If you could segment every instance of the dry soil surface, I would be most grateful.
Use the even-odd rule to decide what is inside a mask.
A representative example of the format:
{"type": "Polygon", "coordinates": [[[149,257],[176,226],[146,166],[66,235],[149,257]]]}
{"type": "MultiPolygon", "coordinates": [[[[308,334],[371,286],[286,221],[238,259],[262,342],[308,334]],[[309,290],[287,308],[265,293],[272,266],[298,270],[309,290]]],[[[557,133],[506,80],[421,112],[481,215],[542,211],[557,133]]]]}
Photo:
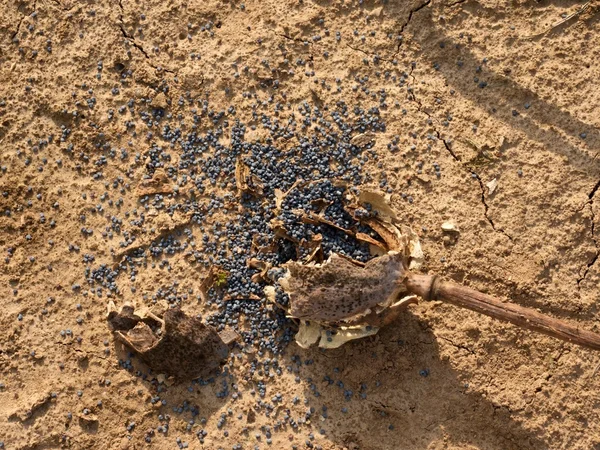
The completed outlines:
{"type": "MultiPolygon", "coordinates": [[[[191,127],[192,101],[209,99],[211,107],[251,122],[253,109],[274,110],[270,98],[283,105],[282,117],[304,103],[329,106],[342,99],[351,107],[381,106],[381,88],[387,93],[381,115],[388,128],[376,137],[377,158],[366,166],[375,187],[386,178],[395,208],[419,234],[427,258],[423,269],[600,332],[599,252],[600,120],[600,5],[594,1],[576,16],[551,29],[562,18],[579,11],[584,2],[557,0],[497,2],[465,0],[389,1],[321,0],[285,1],[3,0],[0,12],[0,245],[3,251],[0,278],[0,440],[7,449],[93,448],[292,449],[600,449],[600,354],[442,304],[421,302],[377,335],[328,352],[289,345],[276,369],[247,372],[256,354],[234,350],[229,363],[229,395],[221,398],[222,380],[207,385],[162,383],[141,377],[118,362],[128,356],[106,327],[106,296],[91,295],[86,279],[85,266],[114,265],[123,235],[102,236],[113,215],[140,207],[138,191],[153,138],[139,114],[153,102],[191,127]],[[295,429],[282,423],[287,415],[298,420],[312,407],[315,412],[295,429]],[[269,401],[279,392],[283,399],[269,415],[256,401],[269,401]],[[461,234],[444,235],[440,225],[450,219],[458,225],[461,234]],[[264,379],[267,387],[264,399],[250,392],[264,379]]],[[[199,288],[203,272],[182,255],[171,255],[169,269],[147,265],[133,279],[119,278],[123,293],[117,300],[144,304],[144,296],[177,280],[182,290],[199,288]]],[[[148,241],[180,225],[195,227],[181,218],[161,224],[159,214],[147,228],[148,241]]],[[[206,305],[191,299],[181,303],[187,312],[204,313],[206,305]]],[[[198,124],[199,134],[211,127],[205,117],[198,124]]]]}

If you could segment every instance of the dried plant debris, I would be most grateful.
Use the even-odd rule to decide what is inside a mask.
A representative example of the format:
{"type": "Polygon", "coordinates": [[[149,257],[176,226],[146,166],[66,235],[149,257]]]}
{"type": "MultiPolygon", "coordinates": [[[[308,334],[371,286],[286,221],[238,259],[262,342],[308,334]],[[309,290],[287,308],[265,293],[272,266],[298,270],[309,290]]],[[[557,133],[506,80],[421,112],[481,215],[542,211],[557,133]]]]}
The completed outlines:
{"type": "Polygon", "coordinates": [[[376,334],[382,327],[392,323],[409,304],[417,303],[417,297],[413,295],[409,295],[404,297],[386,309],[379,313],[371,313],[358,323],[354,324],[342,325],[322,324],[315,321],[300,321],[295,338],[296,343],[303,348],[308,348],[318,342],[318,347],[330,349],[337,348],[349,341],[366,337],[376,334]]]}
{"type": "Polygon", "coordinates": [[[188,316],[179,309],[168,309],[161,319],[146,308],[137,310],[130,304],[126,304],[117,312],[114,302],[109,302],[108,321],[117,339],[135,351],[146,364],[157,374],[165,374],[179,380],[187,380],[207,376],[219,370],[229,353],[227,344],[234,340],[230,331],[224,332],[223,337],[212,328],[204,324],[200,319],[188,316]]]}
{"type": "Polygon", "coordinates": [[[498,186],[498,180],[499,179],[495,178],[485,184],[488,188],[488,195],[493,195],[496,190],[498,186]]]}
{"type": "Polygon", "coordinates": [[[276,210],[278,211],[281,209],[284,199],[295,189],[299,186],[306,184],[302,180],[298,180],[285,192],[277,188],[273,190],[275,198],[275,202],[276,210]]]}
{"type": "MultiPolygon", "coordinates": [[[[408,269],[418,269],[421,265],[424,257],[418,237],[414,231],[408,226],[399,224],[400,220],[399,215],[391,208],[391,196],[377,191],[371,191],[362,189],[357,196],[351,198],[346,208],[357,220],[366,225],[378,235],[380,239],[376,243],[370,241],[372,254],[379,256],[382,248],[387,251],[399,251],[408,259],[408,269]],[[369,208],[364,210],[363,206],[369,208]],[[374,249],[373,244],[377,245],[374,249]]],[[[364,240],[364,236],[357,235],[358,240],[364,240]]]]}
{"type": "MultiPolygon", "coordinates": [[[[291,339],[294,326],[281,309],[266,301],[263,291],[265,284],[265,270],[247,263],[254,258],[279,268],[289,260],[320,264],[333,253],[362,264],[390,248],[374,230],[350,214],[347,203],[359,193],[356,186],[372,181],[364,166],[378,153],[374,150],[377,134],[386,130],[377,109],[350,108],[343,101],[323,110],[306,103],[286,121],[273,118],[268,127],[256,127],[240,121],[228,122],[227,130],[216,122],[204,133],[183,133],[168,122],[158,131],[144,156],[146,167],[139,202],[144,204],[144,212],[129,211],[128,220],[115,216],[111,221],[111,229],[103,233],[108,238],[119,235],[114,241],[113,264],[95,263],[86,268],[86,278],[93,295],[121,295],[122,281],[142,267],[150,271],[156,267],[170,267],[173,255],[180,255],[201,270],[214,266],[219,272],[207,277],[195,294],[210,310],[205,317],[207,324],[217,329],[228,325],[238,332],[245,345],[280,354],[291,339]],[[163,143],[170,143],[173,161],[163,161],[163,143]],[[317,116],[321,128],[304,127],[304,120],[314,121],[317,116]],[[217,280],[223,272],[227,278],[217,280]]],[[[167,276],[156,288],[156,298],[167,301],[172,308],[184,303],[188,295],[172,276],[167,276]]],[[[171,105],[166,95],[156,100],[157,108],[171,105]]],[[[280,291],[277,302],[287,308],[287,299],[280,291]]],[[[208,101],[203,101],[203,114],[211,115],[208,101]]]]}
{"type": "MultiPolygon", "coordinates": [[[[285,272],[277,281],[289,300],[286,310],[289,317],[299,320],[299,329],[296,335],[296,341],[303,349],[317,343],[322,348],[335,348],[350,340],[373,335],[383,326],[395,319],[401,310],[416,300],[415,296],[406,294],[403,284],[405,268],[418,268],[422,263],[423,255],[417,235],[408,227],[395,225],[399,215],[390,207],[390,197],[376,191],[363,190],[346,196],[344,210],[353,220],[348,222],[348,228],[332,226],[322,213],[310,213],[298,214],[299,219],[306,223],[327,225],[368,246],[371,256],[378,256],[365,263],[342,254],[332,253],[325,263],[308,257],[304,262],[291,261],[283,265],[285,272]],[[358,231],[360,227],[365,227],[368,232],[358,231]]],[[[276,289],[270,285],[265,291],[267,298],[276,303],[276,289]]]]}
{"type": "Polygon", "coordinates": [[[360,267],[334,253],[323,265],[306,265],[296,262],[289,262],[284,267],[289,271],[278,281],[290,298],[290,316],[294,318],[334,323],[351,319],[359,315],[363,315],[381,303],[390,304],[403,289],[402,283],[404,270],[401,253],[395,253],[372,259],[364,267],[360,267]]]}
{"type": "MultiPolygon", "coordinates": [[[[283,277],[279,279],[279,284],[289,297],[288,316],[300,320],[299,330],[296,336],[296,341],[301,347],[305,348],[319,341],[319,346],[325,348],[335,348],[350,340],[368,336],[377,333],[380,327],[392,321],[402,309],[417,300],[414,295],[406,295],[403,284],[406,260],[403,254],[396,252],[391,252],[383,256],[375,258],[364,264],[357,264],[334,253],[324,264],[303,264],[296,262],[290,262],[285,265],[287,271],[283,277]]],[[[274,298],[274,287],[266,291],[268,297],[274,298]]]]}
{"type": "Polygon", "coordinates": [[[276,237],[291,243],[295,253],[290,259],[321,262],[324,258],[334,252],[346,255],[354,259],[365,262],[373,256],[369,249],[369,244],[363,240],[356,239],[356,232],[371,233],[376,236],[373,231],[362,225],[345,210],[343,202],[344,196],[347,191],[343,185],[338,185],[328,180],[321,180],[310,182],[295,182],[286,192],[276,191],[276,203],[275,216],[269,221],[270,228],[276,237]]]}
{"type": "Polygon", "coordinates": [[[246,193],[257,196],[262,196],[264,187],[263,184],[258,177],[252,174],[249,167],[243,162],[241,158],[238,158],[236,162],[235,171],[235,176],[236,186],[239,191],[243,193],[246,193]]]}
{"type": "Polygon", "coordinates": [[[248,266],[257,269],[261,271],[252,276],[251,279],[254,282],[268,282],[269,280],[267,275],[269,270],[272,268],[272,264],[261,260],[256,258],[252,258],[248,260],[248,266]]]}
{"type": "Polygon", "coordinates": [[[139,257],[147,252],[151,253],[155,252],[160,248],[162,244],[168,240],[169,236],[178,230],[190,224],[191,218],[188,214],[177,211],[171,214],[151,209],[145,215],[145,222],[150,228],[140,233],[135,241],[135,245],[124,247],[120,247],[111,251],[115,262],[113,268],[117,268],[124,258],[130,256],[134,258],[139,257]]]}
{"type": "Polygon", "coordinates": [[[369,132],[365,133],[362,133],[355,136],[350,140],[350,143],[359,147],[365,147],[369,145],[374,143],[376,139],[376,137],[375,133],[369,132]]]}
{"type": "Polygon", "coordinates": [[[357,240],[368,243],[369,245],[370,253],[376,256],[380,256],[385,254],[387,250],[386,248],[386,244],[376,239],[365,233],[357,232],[355,236],[357,240]]]}
{"type": "Polygon", "coordinates": [[[385,194],[375,191],[374,191],[364,189],[359,192],[358,201],[361,204],[369,204],[373,211],[377,212],[378,216],[386,220],[398,220],[398,217],[394,210],[390,207],[391,195],[389,194],[385,194]]]}
{"type": "Polygon", "coordinates": [[[158,194],[165,194],[172,193],[174,189],[173,183],[162,168],[157,168],[152,176],[152,177],[141,180],[136,189],[136,194],[139,196],[158,194]]]}
{"type": "Polygon", "coordinates": [[[351,340],[362,338],[376,334],[380,328],[369,326],[363,326],[359,325],[353,326],[341,326],[334,330],[326,329],[317,322],[302,321],[299,327],[299,331],[296,335],[296,341],[299,346],[306,349],[310,347],[318,342],[318,346],[322,348],[337,348],[351,340]]]}
{"type": "Polygon", "coordinates": [[[209,291],[217,281],[218,271],[214,266],[210,266],[200,285],[199,289],[201,298],[203,302],[207,302],[209,299],[208,293],[209,291]]]}
{"type": "Polygon", "coordinates": [[[457,225],[454,221],[450,220],[443,223],[442,223],[441,227],[443,231],[451,233],[459,233],[460,231],[457,225]]]}

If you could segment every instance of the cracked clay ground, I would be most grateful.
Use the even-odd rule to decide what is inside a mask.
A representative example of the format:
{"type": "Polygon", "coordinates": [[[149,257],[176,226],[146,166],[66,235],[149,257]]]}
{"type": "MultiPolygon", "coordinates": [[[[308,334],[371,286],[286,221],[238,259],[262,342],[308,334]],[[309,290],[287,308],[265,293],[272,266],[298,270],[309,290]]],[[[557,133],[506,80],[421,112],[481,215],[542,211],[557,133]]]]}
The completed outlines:
{"type": "MultiPolygon", "coordinates": [[[[234,104],[238,117],[252,124],[252,102],[244,93],[255,93],[270,111],[269,97],[285,105],[281,115],[286,116],[304,102],[322,107],[343,100],[350,106],[380,106],[380,91],[385,88],[387,107],[380,110],[387,131],[376,134],[377,159],[368,162],[369,186],[378,187],[384,178],[392,189],[392,205],[419,235],[426,255],[425,270],[600,332],[600,192],[600,66],[600,4],[594,0],[580,15],[543,34],[548,28],[584,5],[568,0],[495,2],[459,1],[249,0],[245,1],[3,0],[0,12],[0,243],[2,254],[0,277],[0,439],[6,449],[126,449],[217,448],[329,449],[600,449],[600,355],[436,302],[417,304],[377,335],[332,351],[301,350],[292,343],[280,361],[283,373],[268,380],[266,400],[281,392],[285,404],[271,416],[251,413],[256,400],[250,393],[263,373],[248,377],[248,354],[230,365],[241,395],[216,398],[221,385],[170,386],[161,394],[169,406],[151,403],[157,387],[121,368],[117,361],[123,354],[105,324],[106,299],[83,295],[71,286],[86,283],[82,256],[94,253],[97,263],[113,264],[113,242],[100,234],[112,213],[91,215],[83,226],[79,219],[105,191],[104,183],[121,176],[132,186],[122,194],[124,210],[138,206],[135,188],[144,174],[149,132],[138,116],[116,112],[130,101],[142,110],[167,85],[169,90],[162,102],[174,117],[183,112],[190,127],[190,107],[179,98],[207,99],[217,112],[234,104]],[[101,180],[95,179],[96,161],[107,151],[94,143],[101,132],[114,148],[128,147],[130,159],[109,158],[101,180]],[[294,418],[314,406],[313,419],[296,429],[273,429],[287,408],[294,418]],[[204,421],[189,426],[190,414],[172,412],[185,401],[198,407],[204,421]],[[323,380],[326,374],[356,393],[349,403],[338,386],[323,380]],[[460,235],[444,235],[440,225],[450,219],[458,225],[460,235]],[[154,432],[150,444],[145,439],[169,414],[169,433],[154,432]],[[62,126],[71,129],[72,151],[60,139],[62,126]],[[100,230],[88,237],[80,232],[82,226],[100,230]],[[292,354],[311,364],[293,365],[292,354]],[[225,427],[217,426],[222,413],[228,417],[225,427]],[[208,432],[201,443],[196,434],[201,428],[208,432]],[[74,338],[60,336],[68,328],[74,338]],[[55,139],[38,147],[51,134],[55,139]]],[[[176,278],[183,287],[198,287],[202,275],[181,256],[173,255],[171,273],[144,268],[133,281],[123,280],[125,300],[142,302],[141,296],[176,278]]],[[[191,301],[183,309],[204,314],[203,306],[191,301]]],[[[259,127],[250,138],[265,139],[259,127]]]]}

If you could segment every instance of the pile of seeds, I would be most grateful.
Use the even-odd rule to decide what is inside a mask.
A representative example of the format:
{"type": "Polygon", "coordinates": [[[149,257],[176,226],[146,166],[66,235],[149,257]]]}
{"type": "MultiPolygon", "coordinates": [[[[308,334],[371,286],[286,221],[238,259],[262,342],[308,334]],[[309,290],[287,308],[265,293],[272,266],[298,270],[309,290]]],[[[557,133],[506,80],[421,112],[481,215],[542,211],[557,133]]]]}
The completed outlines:
{"type": "MultiPolygon", "coordinates": [[[[168,256],[181,252],[206,269],[215,268],[220,275],[207,293],[207,306],[216,307],[216,312],[205,319],[219,330],[227,326],[237,329],[247,345],[257,345],[260,351],[280,352],[293,335],[282,310],[267,307],[263,292],[265,281],[254,277],[260,270],[248,262],[256,259],[274,268],[292,259],[304,260],[309,255],[310,244],[318,236],[324,259],[334,252],[365,262],[369,257],[368,246],[350,237],[343,229],[355,228],[367,233],[343,208],[344,196],[369,179],[362,168],[370,158],[377,158],[371,142],[353,138],[369,133],[386,131],[377,108],[351,110],[341,101],[333,107],[312,107],[306,103],[283,119],[283,105],[276,104],[274,115],[254,113],[251,126],[234,119],[235,109],[213,112],[206,101],[202,101],[200,110],[194,110],[194,123],[211,121],[211,128],[202,133],[195,131],[185,134],[163,108],[151,108],[141,116],[149,127],[162,130],[159,136],[147,135],[153,142],[146,154],[135,157],[145,164],[148,179],[152,180],[160,172],[173,187],[170,193],[158,192],[145,195],[140,199],[145,212],[152,210],[171,215],[182,213],[191,219],[185,226],[158,238],[146,246],[136,247],[135,231],[123,231],[120,246],[126,255],[117,267],[100,266],[87,268],[86,275],[93,293],[101,296],[104,288],[110,295],[119,293],[119,276],[126,273],[134,280],[141,264],[151,262],[160,268],[169,266],[168,256]],[[303,220],[303,216],[319,213],[326,221],[316,222],[303,220]],[[246,134],[258,131],[266,137],[246,141],[246,134]],[[245,173],[240,181],[239,170],[245,173]]],[[[191,297],[181,291],[175,279],[170,286],[158,288],[148,301],[167,300],[173,307],[191,297]]],[[[129,225],[142,228],[146,217],[144,212],[135,211],[129,225]]],[[[112,216],[110,220],[111,231],[118,234],[123,226],[123,219],[112,216]]],[[[278,303],[286,305],[287,300],[282,292],[278,292],[278,303]]]]}

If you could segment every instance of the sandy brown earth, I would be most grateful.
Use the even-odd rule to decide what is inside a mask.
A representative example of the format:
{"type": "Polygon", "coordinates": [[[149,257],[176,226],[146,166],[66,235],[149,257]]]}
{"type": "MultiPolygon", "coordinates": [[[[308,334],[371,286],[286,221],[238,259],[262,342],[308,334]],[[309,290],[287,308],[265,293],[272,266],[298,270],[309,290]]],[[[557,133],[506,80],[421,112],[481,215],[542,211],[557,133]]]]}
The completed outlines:
{"type": "MultiPolygon", "coordinates": [[[[528,332],[439,303],[419,303],[377,335],[331,351],[303,350],[292,343],[280,361],[281,372],[246,374],[252,355],[234,351],[225,383],[239,387],[239,397],[216,398],[222,384],[162,386],[166,407],[150,401],[157,393],[156,382],[144,381],[119,365],[118,359],[128,357],[106,327],[106,297],[87,296],[84,255],[93,253],[96,263],[115,264],[122,236],[102,237],[102,231],[118,208],[104,203],[105,213],[89,214],[105,191],[127,211],[136,207],[149,139],[139,117],[116,112],[131,99],[138,108],[159,101],[174,117],[181,113],[190,126],[190,106],[179,98],[208,99],[217,111],[234,105],[240,118],[251,120],[251,101],[242,93],[253,92],[266,101],[273,96],[291,111],[304,101],[315,104],[379,105],[370,94],[385,88],[389,107],[381,111],[388,130],[377,137],[378,162],[369,163],[375,187],[384,173],[394,191],[393,206],[419,234],[427,257],[424,269],[599,332],[599,253],[600,115],[600,27],[597,1],[569,21],[549,31],[550,26],[582,7],[584,3],[560,0],[498,2],[301,0],[227,1],[40,0],[15,2],[3,0],[0,14],[0,136],[1,232],[0,439],[6,449],[95,448],[236,448],[415,449],[600,449],[600,354],[528,332]],[[250,392],[261,378],[268,379],[266,399],[281,392],[284,405],[271,415],[250,413],[257,399],[250,392]],[[108,158],[101,179],[94,179],[99,157],[108,154],[101,139],[129,152],[128,159],[108,158]],[[297,418],[312,406],[316,410],[308,424],[273,429],[287,408],[297,418]],[[187,428],[191,415],[172,411],[185,401],[199,408],[195,423],[187,428]],[[459,237],[446,237],[439,226],[450,218],[460,227],[459,237]],[[339,381],[354,392],[353,401],[346,402],[339,381]],[[368,91],[351,89],[366,75],[368,91]],[[398,151],[390,152],[387,146],[397,134],[398,151]],[[499,186],[490,194],[487,184],[496,178],[499,186]],[[170,87],[166,96],[154,99],[164,86],[170,87]],[[61,127],[72,133],[61,143],[61,127]],[[207,432],[202,444],[196,434],[202,428],[207,432]],[[168,421],[168,434],[155,431],[168,421]],[[290,71],[299,57],[307,63],[290,71]],[[223,413],[226,425],[216,427],[223,413]]],[[[170,271],[148,265],[132,280],[124,279],[122,300],[144,303],[144,296],[178,279],[181,289],[198,288],[203,273],[182,256],[173,255],[170,271]]],[[[185,223],[185,218],[157,216],[148,224],[148,240],[185,223]]],[[[182,306],[187,312],[206,312],[206,306],[191,300],[182,306]]]]}

